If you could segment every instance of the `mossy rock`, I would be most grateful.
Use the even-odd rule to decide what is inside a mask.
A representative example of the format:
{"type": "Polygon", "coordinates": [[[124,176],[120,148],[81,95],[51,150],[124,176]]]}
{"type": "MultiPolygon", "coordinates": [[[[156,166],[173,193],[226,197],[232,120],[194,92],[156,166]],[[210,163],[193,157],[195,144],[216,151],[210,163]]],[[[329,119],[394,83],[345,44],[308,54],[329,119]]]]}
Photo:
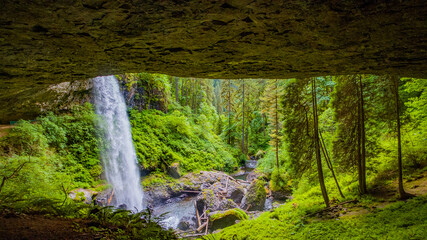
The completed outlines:
{"type": "Polygon", "coordinates": [[[212,232],[213,231],[220,229],[236,224],[236,221],[248,220],[249,216],[242,210],[238,208],[233,208],[235,209],[231,209],[224,211],[219,211],[213,212],[209,215],[210,219],[210,224],[209,228],[212,232]]]}
{"type": "Polygon", "coordinates": [[[176,163],[172,163],[168,168],[167,171],[169,176],[173,177],[173,178],[177,179],[181,177],[181,171],[180,164],[178,162],[174,162],[176,163]]]}
{"type": "Polygon", "coordinates": [[[250,211],[259,211],[264,209],[265,202],[266,200],[266,191],[264,185],[265,187],[266,182],[263,180],[255,180],[250,185],[246,195],[245,196],[242,201],[241,207],[250,211]]]}

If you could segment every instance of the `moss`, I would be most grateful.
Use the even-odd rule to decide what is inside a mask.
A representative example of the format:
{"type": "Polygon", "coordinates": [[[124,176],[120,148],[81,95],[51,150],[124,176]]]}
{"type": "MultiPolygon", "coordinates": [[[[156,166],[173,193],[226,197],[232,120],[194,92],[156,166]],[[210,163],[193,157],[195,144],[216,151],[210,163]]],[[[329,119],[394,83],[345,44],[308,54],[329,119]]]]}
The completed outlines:
{"type": "Polygon", "coordinates": [[[258,202],[259,202],[266,198],[266,191],[264,187],[266,183],[264,180],[258,180],[256,183],[256,192],[255,201],[258,202]]]}
{"type": "Polygon", "coordinates": [[[233,208],[235,209],[230,209],[224,212],[220,212],[212,215],[210,218],[211,221],[214,221],[226,217],[224,216],[232,215],[236,216],[238,219],[243,220],[248,220],[249,218],[249,216],[242,210],[238,208],[233,208]]]}
{"type": "Polygon", "coordinates": [[[425,217],[427,213],[427,196],[422,196],[403,202],[396,202],[383,209],[377,209],[371,213],[345,218],[317,221],[309,223],[304,221],[304,217],[308,213],[317,211],[323,208],[321,201],[314,206],[309,205],[308,202],[292,202],[295,204],[287,204],[280,207],[271,212],[267,212],[253,220],[243,221],[235,225],[225,228],[214,236],[218,239],[333,239],[425,239],[425,230],[426,226],[425,217]]]}
{"type": "Polygon", "coordinates": [[[214,192],[210,189],[204,189],[203,192],[203,199],[207,202],[205,203],[210,203],[210,207],[213,207],[214,202],[213,200],[215,197],[214,192]]]}
{"type": "Polygon", "coordinates": [[[79,202],[83,202],[87,200],[86,199],[84,192],[78,192],[76,195],[75,199],[74,200],[79,202]]]}
{"type": "Polygon", "coordinates": [[[173,189],[177,187],[177,183],[176,180],[169,176],[163,173],[153,173],[143,179],[141,183],[144,188],[148,188],[151,186],[168,186],[173,189]]]}

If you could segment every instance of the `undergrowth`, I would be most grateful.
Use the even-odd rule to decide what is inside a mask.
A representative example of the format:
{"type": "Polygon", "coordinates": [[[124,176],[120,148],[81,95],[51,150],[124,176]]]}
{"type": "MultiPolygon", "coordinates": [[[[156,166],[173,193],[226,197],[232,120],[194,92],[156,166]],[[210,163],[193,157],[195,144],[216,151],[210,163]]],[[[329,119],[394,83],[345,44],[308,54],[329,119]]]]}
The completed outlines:
{"type": "Polygon", "coordinates": [[[171,229],[167,230],[162,228],[159,223],[162,219],[162,216],[158,217],[154,217],[149,209],[136,213],[127,210],[115,209],[110,206],[104,207],[88,205],[80,202],[75,202],[70,200],[62,201],[57,199],[41,198],[37,198],[30,201],[20,202],[15,202],[12,206],[0,205],[0,210],[5,211],[13,211],[30,214],[43,214],[49,216],[74,219],[77,218],[86,220],[87,224],[81,225],[75,223],[75,230],[82,232],[90,232],[99,233],[105,239],[165,239],[178,239],[171,229]]]}
{"type": "Polygon", "coordinates": [[[297,201],[293,201],[271,212],[264,213],[258,218],[254,220],[240,222],[240,223],[224,229],[215,235],[215,239],[245,239],[249,240],[256,239],[427,239],[425,232],[427,225],[426,219],[427,213],[427,196],[422,196],[403,202],[397,202],[383,209],[377,209],[372,213],[352,217],[348,218],[324,220],[308,223],[305,216],[310,213],[314,212],[315,207],[311,206],[306,207],[299,205],[297,201]]]}

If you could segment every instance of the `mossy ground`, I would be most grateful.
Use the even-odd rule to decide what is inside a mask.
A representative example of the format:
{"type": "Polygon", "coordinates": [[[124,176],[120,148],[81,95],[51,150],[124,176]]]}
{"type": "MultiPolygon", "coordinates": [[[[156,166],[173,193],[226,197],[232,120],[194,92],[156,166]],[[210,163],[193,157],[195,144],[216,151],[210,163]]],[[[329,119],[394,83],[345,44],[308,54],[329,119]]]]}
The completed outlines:
{"type": "Polygon", "coordinates": [[[427,239],[425,229],[427,229],[427,193],[426,188],[427,172],[417,172],[412,175],[419,176],[414,180],[412,176],[408,176],[405,182],[409,192],[419,196],[405,201],[397,201],[395,193],[395,182],[391,182],[386,186],[389,192],[380,196],[368,195],[360,197],[355,201],[347,199],[341,202],[350,201],[346,203],[332,203],[330,208],[325,210],[324,205],[314,189],[295,192],[293,199],[273,211],[263,213],[260,217],[253,220],[243,221],[233,226],[224,229],[211,237],[218,239],[244,239],[248,240],[263,239],[427,239]]]}

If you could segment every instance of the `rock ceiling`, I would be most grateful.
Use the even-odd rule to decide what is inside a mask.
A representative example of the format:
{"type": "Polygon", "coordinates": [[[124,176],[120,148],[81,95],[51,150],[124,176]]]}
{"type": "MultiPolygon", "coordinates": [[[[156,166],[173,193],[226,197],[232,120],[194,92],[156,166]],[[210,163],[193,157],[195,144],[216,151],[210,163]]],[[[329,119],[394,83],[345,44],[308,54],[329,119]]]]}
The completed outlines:
{"type": "Polygon", "coordinates": [[[372,1],[348,0],[344,1],[296,0],[224,0],[220,1],[194,0],[135,0],[131,1],[117,0],[43,0],[21,1],[0,1],[0,101],[12,92],[49,84],[83,79],[96,76],[129,72],[154,72],[180,76],[189,76],[207,78],[284,78],[357,73],[394,74],[401,76],[427,77],[427,0],[389,1],[384,0],[372,1]]]}

